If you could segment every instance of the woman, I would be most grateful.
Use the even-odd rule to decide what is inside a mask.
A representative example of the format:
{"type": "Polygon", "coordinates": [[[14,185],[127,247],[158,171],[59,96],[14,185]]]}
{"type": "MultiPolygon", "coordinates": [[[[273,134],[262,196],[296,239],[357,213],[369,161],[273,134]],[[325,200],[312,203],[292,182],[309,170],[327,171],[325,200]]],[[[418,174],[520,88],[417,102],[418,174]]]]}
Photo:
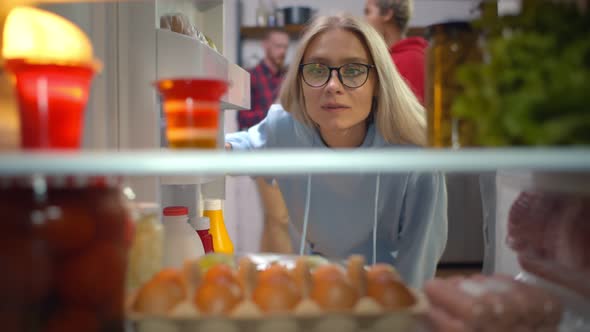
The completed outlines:
{"type": "MultiPolygon", "coordinates": [[[[372,27],[351,16],[331,16],[315,18],[301,38],[300,45],[286,76],[280,96],[281,105],[273,105],[262,122],[248,131],[226,135],[227,146],[239,150],[270,148],[398,148],[419,146],[425,143],[425,127],[424,110],[393,66],[383,40],[372,27]]],[[[289,227],[292,243],[296,250],[304,244],[306,252],[321,254],[329,258],[343,258],[354,253],[363,254],[370,261],[393,263],[407,283],[417,287],[432,277],[445,245],[447,236],[446,193],[443,176],[439,174],[400,173],[386,174],[288,176],[276,178],[289,212],[289,227]],[[311,203],[307,214],[305,207],[306,199],[311,203]]]]}

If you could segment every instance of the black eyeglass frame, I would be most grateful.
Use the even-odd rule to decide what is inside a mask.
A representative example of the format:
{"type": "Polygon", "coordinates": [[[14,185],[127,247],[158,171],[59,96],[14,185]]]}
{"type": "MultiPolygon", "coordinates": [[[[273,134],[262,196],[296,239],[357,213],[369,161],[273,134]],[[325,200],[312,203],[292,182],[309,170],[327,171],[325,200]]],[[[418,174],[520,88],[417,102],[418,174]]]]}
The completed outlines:
{"type": "Polygon", "coordinates": [[[344,64],[340,66],[334,67],[330,66],[320,63],[305,63],[299,65],[299,74],[304,82],[309,86],[315,88],[320,88],[325,86],[330,80],[332,76],[332,73],[335,69],[339,80],[342,85],[348,88],[354,89],[362,87],[368,80],[370,73],[371,68],[372,70],[376,66],[371,64],[357,63],[350,63],[344,64]],[[340,69],[349,65],[358,65],[366,67],[367,71],[366,76],[364,80],[360,85],[352,87],[344,83],[340,69]],[[305,78],[303,74],[303,68],[308,65],[321,65],[326,67],[330,70],[326,80],[323,84],[319,85],[313,85],[308,82],[305,78]]]}

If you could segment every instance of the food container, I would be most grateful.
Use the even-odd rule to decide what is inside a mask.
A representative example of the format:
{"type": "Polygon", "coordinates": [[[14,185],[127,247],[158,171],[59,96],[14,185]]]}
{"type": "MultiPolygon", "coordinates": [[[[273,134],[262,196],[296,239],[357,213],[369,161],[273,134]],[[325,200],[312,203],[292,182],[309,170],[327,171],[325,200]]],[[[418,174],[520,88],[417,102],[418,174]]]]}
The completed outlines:
{"type": "Polygon", "coordinates": [[[2,230],[0,234],[0,265],[2,269],[0,276],[0,297],[2,301],[0,308],[0,326],[7,331],[109,331],[122,332],[124,328],[123,301],[126,261],[126,228],[128,216],[125,204],[117,184],[117,179],[101,177],[62,177],[46,178],[38,176],[18,179],[0,178],[0,216],[2,230]]]}
{"type": "Polygon", "coordinates": [[[37,8],[24,6],[15,6],[6,18],[3,28],[3,44],[2,55],[5,60],[1,66],[10,77],[15,89],[19,111],[21,147],[25,149],[78,149],[81,143],[84,113],[88,98],[91,80],[101,66],[100,61],[94,58],[92,45],[87,35],[73,23],[62,17],[51,12],[37,8]]]}
{"type": "Polygon", "coordinates": [[[217,148],[217,134],[219,126],[220,99],[227,90],[229,85],[226,81],[210,79],[193,79],[189,78],[183,79],[163,79],[154,84],[162,96],[163,109],[166,117],[166,136],[170,148],[190,148],[213,149],[217,148]]]}
{"type": "MultiPolygon", "coordinates": [[[[134,312],[131,305],[135,295],[131,293],[128,304],[128,319],[136,330],[141,332],[160,331],[273,331],[283,330],[290,331],[410,331],[422,325],[422,315],[426,312],[428,307],[425,297],[421,292],[411,289],[410,292],[413,299],[412,305],[394,311],[364,312],[353,310],[346,312],[309,311],[305,312],[301,311],[274,313],[264,313],[260,315],[251,315],[244,312],[214,316],[197,313],[185,306],[193,306],[189,303],[183,303],[176,307],[171,313],[164,315],[147,315],[134,312]]],[[[253,264],[258,271],[263,271],[276,264],[293,269],[299,256],[289,255],[259,254],[243,254],[229,257],[226,263],[236,266],[240,264],[242,258],[247,257],[253,264]]],[[[311,263],[312,269],[314,264],[318,267],[329,261],[318,258],[311,263]]]]}
{"type": "Polygon", "coordinates": [[[429,46],[427,52],[425,103],[427,111],[428,135],[428,142],[430,147],[457,147],[473,145],[473,125],[452,115],[450,110],[455,97],[463,91],[456,81],[455,75],[459,67],[466,64],[482,61],[482,52],[478,45],[478,34],[468,22],[447,22],[428,27],[429,46]]]}
{"type": "Polygon", "coordinates": [[[84,119],[84,112],[88,99],[91,81],[95,73],[95,69],[89,65],[36,64],[20,59],[5,61],[5,68],[15,77],[17,97],[19,106],[21,147],[25,149],[45,149],[49,148],[68,149],[79,149],[81,144],[84,119]]]}
{"type": "Polygon", "coordinates": [[[132,290],[135,289],[148,280],[161,269],[163,260],[163,245],[164,231],[159,216],[160,205],[158,203],[144,202],[134,204],[134,234],[132,244],[129,253],[129,263],[127,271],[127,288],[132,290]]]}
{"type": "MultiPolygon", "coordinates": [[[[590,181],[590,172],[526,172],[500,171],[497,176],[497,191],[498,199],[496,237],[496,272],[516,275],[522,272],[531,277],[525,278],[550,290],[562,300],[566,308],[566,319],[571,313],[578,312],[585,318],[590,312],[590,244],[590,189],[587,185],[590,181]]],[[[586,318],[585,326],[590,326],[586,318]]]]}

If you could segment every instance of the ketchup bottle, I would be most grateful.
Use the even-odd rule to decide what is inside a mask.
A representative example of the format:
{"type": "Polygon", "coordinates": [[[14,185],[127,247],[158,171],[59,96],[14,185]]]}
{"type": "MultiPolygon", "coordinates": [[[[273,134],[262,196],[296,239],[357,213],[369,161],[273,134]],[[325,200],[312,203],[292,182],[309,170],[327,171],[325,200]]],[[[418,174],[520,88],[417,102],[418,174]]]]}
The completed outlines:
{"type": "Polygon", "coordinates": [[[202,242],[204,248],[205,254],[214,252],[213,238],[209,231],[210,227],[210,219],[207,217],[196,217],[194,220],[193,225],[202,242]]]}

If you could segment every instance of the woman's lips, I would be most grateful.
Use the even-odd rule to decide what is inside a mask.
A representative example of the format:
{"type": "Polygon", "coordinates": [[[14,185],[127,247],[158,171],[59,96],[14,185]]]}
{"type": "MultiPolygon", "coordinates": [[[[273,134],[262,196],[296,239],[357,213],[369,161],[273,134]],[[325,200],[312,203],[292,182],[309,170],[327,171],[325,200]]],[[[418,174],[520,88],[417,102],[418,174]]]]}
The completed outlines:
{"type": "Polygon", "coordinates": [[[349,109],[349,107],[344,105],[336,104],[331,104],[329,105],[323,105],[322,104],[321,109],[328,112],[339,112],[344,111],[349,109]]]}

